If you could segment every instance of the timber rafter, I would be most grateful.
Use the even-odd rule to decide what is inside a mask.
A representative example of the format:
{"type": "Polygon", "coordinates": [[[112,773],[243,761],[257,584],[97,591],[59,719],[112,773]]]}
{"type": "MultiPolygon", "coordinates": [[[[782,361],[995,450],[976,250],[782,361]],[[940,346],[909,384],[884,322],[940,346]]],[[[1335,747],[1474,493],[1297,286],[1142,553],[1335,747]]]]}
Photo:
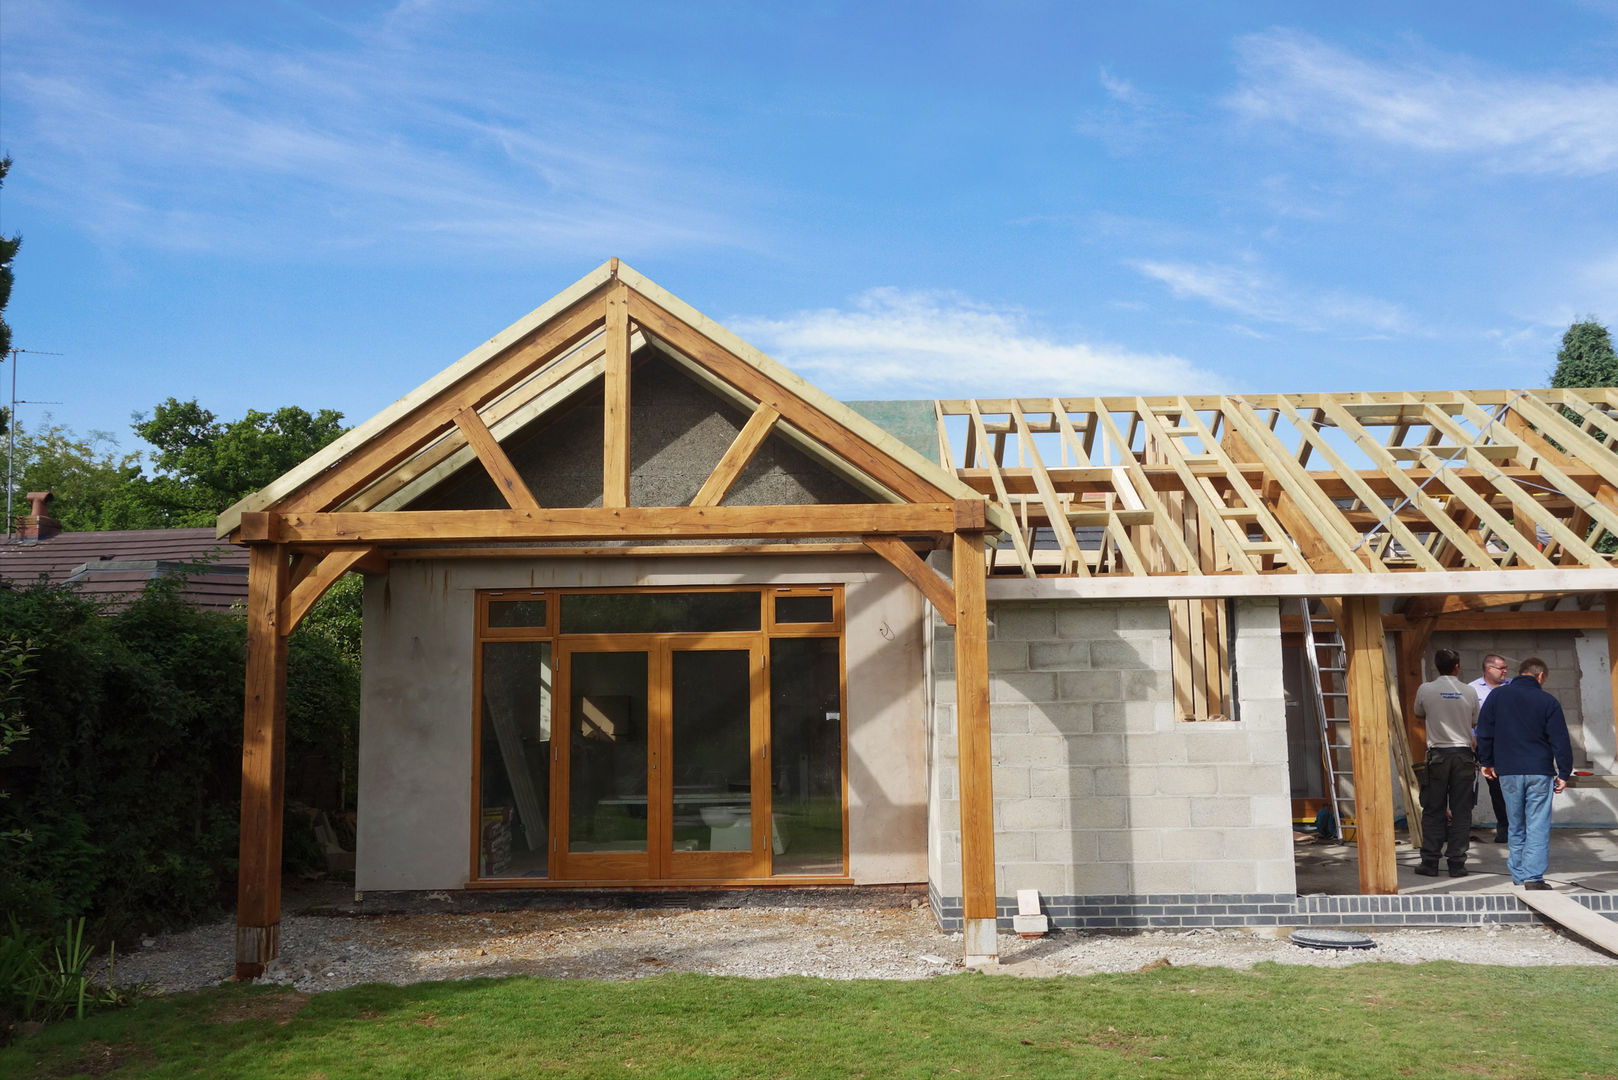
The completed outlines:
{"type": "Polygon", "coordinates": [[[1030,577],[1429,572],[1614,568],[1618,562],[1604,551],[1618,527],[1618,389],[1516,390],[1100,398],[942,400],[936,404],[940,448],[965,447],[950,463],[963,483],[982,493],[1021,526],[1000,551],[995,571],[1030,577]],[[1188,545],[1187,513],[1194,513],[1208,542],[1188,545]],[[1017,465],[1002,460],[1008,439],[1017,447],[1017,465]]]}

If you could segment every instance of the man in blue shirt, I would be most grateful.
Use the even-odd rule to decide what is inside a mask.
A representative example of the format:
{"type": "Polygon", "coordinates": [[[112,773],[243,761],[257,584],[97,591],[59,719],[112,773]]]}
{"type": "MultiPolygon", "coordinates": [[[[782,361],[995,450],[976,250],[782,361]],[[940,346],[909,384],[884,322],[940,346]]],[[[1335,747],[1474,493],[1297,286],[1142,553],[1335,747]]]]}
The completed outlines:
{"type": "Polygon", "coordinates": [[[1542,879],[1547,867],[1553,796],[1565,789],[1572,774],[1572,752],[1563,711],[1557,699],[1542,689],[1549,668],[1541,659],[1531,658],[1522,661],[1517,678],[1489,693],[1480,713],[1478,729],[1478,757],[1484,777],[1498,777],[1508,810],[1508,867],[1514,884],[1533,890],[1548,890],[1551,886],[1542,879]]]}

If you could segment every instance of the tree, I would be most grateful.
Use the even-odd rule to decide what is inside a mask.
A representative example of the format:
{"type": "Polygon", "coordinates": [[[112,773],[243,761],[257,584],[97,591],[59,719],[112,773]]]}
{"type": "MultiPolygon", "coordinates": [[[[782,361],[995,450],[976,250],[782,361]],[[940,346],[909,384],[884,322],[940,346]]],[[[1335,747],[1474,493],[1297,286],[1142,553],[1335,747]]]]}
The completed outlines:
{"type": "MultiPolygon", "coordinates": [[[[21,242],[20,236],[0,237],[0,360],[4,360],[9,354],[11,347],[11,330],[4,318],[4,313],[9,301],[14,279],[12,264],[21,242]]],[[[0,184],[2,188],[12,162],[8,156],[0,158],[0,184]]],[[[9,410],[0,408],[0,436],[6,432],[9,419],[9,410]]]]}
{"type": "Polygon", "coordinates": [[[144,500],[139,454],[121,454],[110,434],[95,431],[84,439],[45,416],[45,426],[38,430],[19,428],[16,433],[19,492],[52,490],[58,497],[51,511],[69,531],[89,531],[160,527],[162,523],[144,500]]]}
{"type": "Polygon", "coordinates": [[[158,474],[144,482],[143,499],[165,527],[210,526],[219,513],[241,498],[261,488],[347,431],[340,412],[324,408],[314,415],[296,406],[281,408],[272,414],[250,409],[241,420],[222,422],[194,400],[183,402],[171,398],[156,407],[151,419],[137,419],[133,429],[156,449],[150,458],[158,474]]]}
{"type": "Polygon", "coordinates": [[[1618,356],[1615,352],[1608,329],[1591,317],[1583,321],[1572,324],[1564,335],[1556,366],[1551,378],[1551,386],[1555,388],[1605,387],[1618,386],[1618,356]]]}

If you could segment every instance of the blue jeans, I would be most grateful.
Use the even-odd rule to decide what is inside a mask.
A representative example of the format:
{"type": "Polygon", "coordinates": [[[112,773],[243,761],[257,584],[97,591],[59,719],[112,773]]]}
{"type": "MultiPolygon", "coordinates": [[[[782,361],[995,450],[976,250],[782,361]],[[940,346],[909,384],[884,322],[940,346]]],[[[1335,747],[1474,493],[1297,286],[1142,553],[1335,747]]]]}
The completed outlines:
{"type": "Polygon", "coordinates": [[[1507,810],[1508,824],[1508,868],[1514,885],[1542,879],[1548,865],[1548,851],[1554,790],[1554,777],[1546,775],[1500,775],[1499,779],[1507,810]]]}

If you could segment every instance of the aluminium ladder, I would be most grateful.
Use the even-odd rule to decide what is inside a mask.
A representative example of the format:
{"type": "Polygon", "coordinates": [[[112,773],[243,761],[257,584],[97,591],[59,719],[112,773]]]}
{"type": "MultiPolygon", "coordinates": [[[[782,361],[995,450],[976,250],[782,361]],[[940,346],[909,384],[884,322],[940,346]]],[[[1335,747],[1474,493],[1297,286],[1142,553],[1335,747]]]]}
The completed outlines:
{"type": "Polygon", "coordinates": [[[1346,842],[1355,839],[1355,807],[1352,750],[1348,709],[1346,652],[1338,629],[1331,618],[1313,614],[1309,598],[1299,599],[1305,638],[1305,656],[1312,688],[1328,797],[1340,838],[1346,842]]]}

